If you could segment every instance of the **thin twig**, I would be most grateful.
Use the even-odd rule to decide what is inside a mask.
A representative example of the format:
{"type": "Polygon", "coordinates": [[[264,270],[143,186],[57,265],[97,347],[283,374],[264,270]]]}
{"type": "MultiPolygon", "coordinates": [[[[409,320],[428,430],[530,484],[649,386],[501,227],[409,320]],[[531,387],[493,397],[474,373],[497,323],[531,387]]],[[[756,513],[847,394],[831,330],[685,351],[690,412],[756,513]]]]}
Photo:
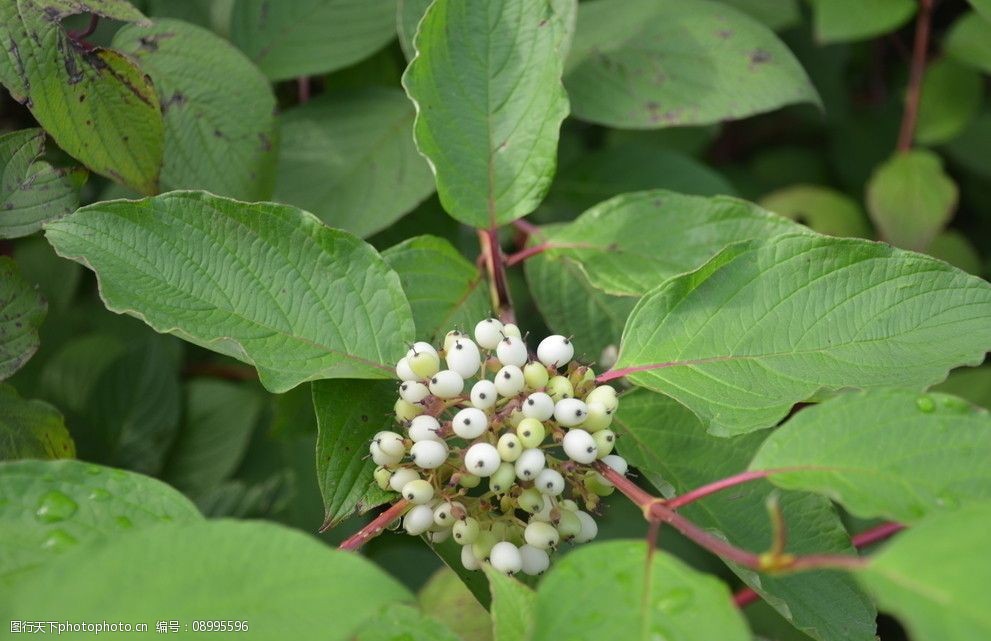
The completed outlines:
{"type": "Polygon", "coordinates": [[[492,305],[497,312],[500,319],[505,323],[515,323],[515,316],[505,271],[506,266],[499,240],[497,227],[487,230],[478,230],[478,234],[481,252],[485,260],[486,269],[489,276],[492,305]]]}
{"type": "Polygon", "coordinates": [[[505,257],[505,263],[506,267],[511,267],[531,257],[540,254],[554,246],[548,242],[544,242],[539,244],[528,247],[505,257]]]}
{"type": "MultiPolygon", "coordinates": [[[[388,525],[402,514],[410,504],[406,499],[400,499],[353,535],[347,539],[338,546],[338,550],[352,551],[356,550],[383,531],[388,525]]],[[[325,526],[320,529],[321,533],[330,527],[329,526],[325,526]]]]}
{"type": "Polygon", "coordinates": [[[908,84],[905,99],[905,105],[899,133],[897,147],[898,151],[905,152],[911,149],[915,131],[922,91],[922,86],[931,27],[931,20],[934,0],[919,0],[919,9],[917,17],[908,84]]]}
{"type": "Polygon", "coordinates": [[[722,490],[727,489],[754,480],[765,478],[770,475],[785,470],[757,470],[745,472],[710,483],[668,500],[668,508],[676,509],[722,490]]]}
{"type": "Polygon", "coordinates": [[[80,41],[90,36],[95,32],[99,22],[99,16],[91,13],[89,22],[85,28],[79,31],[69,31],[68,34],[70,38],[76,41],[80,41]]]}

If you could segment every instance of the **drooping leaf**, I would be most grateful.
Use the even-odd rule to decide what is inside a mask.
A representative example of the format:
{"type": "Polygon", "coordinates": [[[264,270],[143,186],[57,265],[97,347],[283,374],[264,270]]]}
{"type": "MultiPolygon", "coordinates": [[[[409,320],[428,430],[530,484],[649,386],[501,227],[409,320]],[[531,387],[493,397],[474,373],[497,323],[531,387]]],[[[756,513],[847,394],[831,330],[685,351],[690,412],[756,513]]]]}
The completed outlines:
{"type": "Polygon", "coordinates": [[[150,477],[78,461],[45,462],[28,460],[0,464],[0,535],[5,543],[0,548],[0,585],[12,585],[51,559],[83,544],[111,539],[134,530],[173,521],[182,522],[198,521],[202,518],[193,504],[179,492],[150,477]]]}
{"type": "Polygon", "coordinates": [[[881,609],[897,616],[906,626],[913,641],[980,641],[991,637],[991,616],[986,605],[986,597],[991,589],[991,564],[986,553],[987,532],[991,530],[991,504],[983,503],[962,508],[954,512],[934,514],[911,529],[901,534],[878,553],[857,576],[877,600],[881,609]]]}
{"type": "Polygon", "coordinates": [[[0,6],[0,79],[15,98],[29,108],[37,121],[63,149],[94,171],[146,194],[155,193],[162,161],[163,127],[160,106],[150,81],[129,58],[113,50],[87,47],[69,37],[58,22],[65,17],[83,11],[119,20],[143,21],[144,17],[128,3],[93,0],[13,0],[0,6]]]}
{"type": "Polygon", "coordinates": [[[160,181],[163,190],[194,188],[245,200],[256,200],[270,197],[275,155],[273,149],[275,99],[267,79],[241,52],[222,38],[203,28],[177,20],[159,19],[150,27],[132,25],[118,31],[113,40],[114,47],[131,56],[152,79],[162,107],[165,130],[164,158],[160,181]]]}
{"type": "Polygon", "coordinates": [[[389,381],[338,380],[317,382],[312,385],[313,401],[319,428],[316,449],[317,476],[325,510],[324,527],[332,527],[356,511],[363,512],[397,497],[395,493],[382,491],[375,483],[372,477],[375,465],[368,455],[368,446],[376,432],[396,428],[392,407],[396,397],[396,385],[389,381]]]}
{"type": "Polygon", "coordinates": [[[368,87],[363,89],[325,94],[280,116],[280,150],[275,192],[276,199],[313,212],[327,224],[364,237],[384,228],[414,208],[435,190],[428,165],[416,150],[412,134],[415,112],[412,104],[400,90],[381,87],[368,87]]]}
{"type": "Polygon", "coordinates": [[[991,32],[991,19],[973,12],[971,12],[959,18],[952,26],[947,34],[944,46],[947,55],[961,63],[979,70],[985,73],[991,73],[991,40],[988,36],[991,32]]]}
{"type": "Polygon", "coordinates": [[[947,229],[935,237],[927,249],[926,253],[934,257],[945,261],[957,268],[975,275],[982,275],[984,271],[981,256],[966,235],[955,229],[947,229]]]}
{"type": "Polygon", "coordinates": [[[920,394],[904,390],[882,390],[841,395],[803,410],[770,435],[752,461],[751,469],[807,468],[773,475],[770,481],[781,487],[819,492],[841,503],[850,513],[863,518],[881,517],[902,522],[915,522],[934,510],[953,508],[961,504],[991,497],[991,417],[986,410],[978,410],[959,398],[942,394],[920,394]]]}
{"type": "Polygon", "coordinates": [[[167,457],[163,478],[173,485],[185,491],[194,492],[206,490],[219,484],[232,474],[243,457],[262,408],[261,397],[248,387],[225,381],[210,379],[194,379],[184,386],[184,399],[185,416],[175,441],[167,457]]]}
{"type": "Polygon", "coordinates": [[[414,129],[418,149],[431,162],[441,202],[451,216],[474,227],[493,227],[520,218],[535,209],[547,191],[555,170],[559,125],[568,112],[568,100],[561,82],[568,0],[509,0],[493,3],[435,0],[421,21],[415,43],[417,54],[404,75],[403,85],[418,109],[414,129]]]}
{"type": "Polygon", "coordinates": [[[56,168],[40,158],[44,151],[45,135],[42,129],[25,129],[0,136],[0,238],[15,238],[29,235],[39,230],[43,222],[54,219],[69,213],[77,206],[78,188],[85,178],[85,172],[78,168],[56,168]]]}
{"type": "Polygon", "coordinates": [[[911,0],[812,0],[814,15],[814,27],[816,38],[821,43],[843,42],[861,40],[893,31],[908,21],[915,13],[916,3],[911,0]]]}
{"type": "Polygon", "coordinates": [[[534,612],[536,604],[536,595],[533,590],[515,579],[496,570],[486,563],[483,569],[488,580],[492,596],[491,613],[494,641],[513,641],[530,638],[529,633],[534,624],[534,612]]]}
{"type": "Polygon", "coordinates": [[[0,256],[0,381],[8,378],[22,366],[35,352],[39,346],[38,329],[45,317],[47,305],[43,297],[25,281],[16,264],[10,257],[0,256]]]}
{"type": "Polygon", "coordinates": [[[108,621],[156,621],[163,609],[182,621],[216,620],[219,610],[231,611],[223,616],[248,622],[248,636],[263,640],[304,638],[318,628],[322,639],[330,641],[349,639],[356,628],[387,605],[412,598],[403,587],[359,555],[331,550],[311,536],[270,523],[220,520],[148,528],[114,540],[112,544],[87,546],[51,562],[0,604],[0,617],[44,620],[44,610],[56,602],[68,620],[84,620],[95,612],[105,613],[108,621]],[[156,586],[153,600],[148,597],[149,585],[156,586]]]}
{"type": "Polygon", "coordinates": [[[732,246],[697,271],[667,281],[641,299],[627,323],[616,369],[627,369],[632,382],[673,397],[699,416],[711,432],[721,435],[738,434],[771,426],[787,414],[791,406],[823,390],[900,386],[921,389],[942,379],[951,367],[980,364],[991,345],[991,284],[928,257],[868,241],[796,234],[732,246]]]}
{"type": "Polygon", "coordinates": [[[723,3],[703,1],[688,3],[673,0],[599,0],[580,4],[577,30],[566,69],[565,82],[576,118],[615,127],[640,129],[705,124],[741,118],[795,103],[820,101],[815,90],[797,60],[772,31],[758,21],[723,3]]]}
{"type": "Polygon", "coordinates": [[[387,607],[377,616],[371,619],[357,631],[354,637],[355,641],[463,641],[460,637],[442,623],[431,617],[426,616],[415,608],[402,604],[395,604],[387,607]]]}
{"type": "Polygon", "coordinates": [[[858,203],[843,193],[830,188],[813,185],[793,185],[773,192],[763,197],[760,202],[761,207],[806,225],[816,232],[836,236],[870,238],[872,233],[866,214],[858,203]]]}
{"type": "Polygon", "coordinates": [[[393,364],[405,351],[404,345],[413,339],[413,321],[397,276],[371,247],[347,233],[327,228],[314,217],[293,207],[264,203],[243,203],[200,192],[175,192],[139,201],[113,201],[94,204],[48,226],[46,235],[60,255],[76,260],[96,271],[104,301],[110,310],[137,316],[158,331],[173,333],[189,341],[256,366],[262,383],[272,392],[283,392],[304,381],[336,377],[392,378],[393,364]]]}
{"type": "MultiPolygon", "coordinates": [[[[621,454],[659,489],[668,484],[679,494],[744,471],[765,437],[762,433],[723,438],[707,434],[704,425],[688,410],[670,398],[643,389],[622,395],[613,428],[620,436],[617,442],[621,454]]],[[[834,572],[818,571],[776,576],[760,574],[730,563],[730,568],[795,627],[818,641],[872,641],[875,637],[875,607],[850,576],[834,572]]],[[[680,509],[683,514],[701,526],[715,531],[740,548],[757,551],[768,549],[773,535],[765,504],[775,489],[768,481],[759,480],[720,492],[680,509]]],[[[801,554],[853,552],[850,538],[828,499],[806,492],[780,491],[778,502],[788,530],[788,551],[801,554]]]]}
{"type": "Polygon", "coordinates": [[[66,427],[62,416],[54,407],[40,400],[29,400],[22,398],[13,387],[7,384],[0,384],[0,460],[73,458],[75,454],[75,444],[66,427]]]}
{"type": "Polygon", "coordinates": [[[666,552],[658,550],[648,564],[644,542],[616,541],[583,546],[559,560],[541,582],[537,591],[535,623],[531,641],[624,639],[645,641],[660,638],[670,641],[749,641],[751,636],[738,610],[733,606],[726,585],[714,577],[697,572],[666,552]]]}
{"type": "Polygon", "coordinates": [[[384,251],[381,255],[398,274],[411,306],[419,340],[439,342],[448,331],[456,328],[470,332],[478,321],[492,314],[486,285],[478,269],[466,259],[446,240],[433,236],[416,236],[384,251]]]}
{"type": "Polygon", "coordinates": [[[309,0],[289,2],[265,0],[240,0],[235,3],[231,19],[231,39],[272,80],[283,80],[295,77],[321,74],[348,66],[372,54],[395,37],[396,21],[396,0],[309,0]]]}
{"type": "MultiPolygon", "coordinates": [[[[929,145],[947,142],[959,134],[976,115],[982,102],[982,79],[977,72],[957,63],[950,59],[942,59],[931,64],[926,68],[922,86],[915,137],[919,143],[929,145]]],[[[989,24],[989,34],[991,34],[991,24],[989,24]]]]}
{"type": "Polygon", "coordinates": [[[670,277],[696,268],[731,243],[756,238],[764,238],[784,233],[800,231],[801,227],[784,218],[771,214],[748,202],[728,197],[708,198],[678,194],[661,189],[617,196],[586,211],[572,223],[562,227],[545,238],[552,248],[546,252],[549,257],[567,257],[581,265],[591,284],[604,292],[615,295],[640,296],[670,277]]]}
{"type": "Polygon", "coordinates": [[[457,574],[448,567],[440,567],[427,581],[418,594],[419,605],[424,614],[442,622],[466,641],[493,641],[492,625],[489,612],[482,606],[457,574]]]}
{"type": "Polygon", "coordinates": [[[956,208],[958,197],[957,187],[950,177],[944,173],[940,157],[923,149],[898,154],[877,169],[867,187],[867,202],[869,211],[883,238],[896,246],[919,250],[925,249],[935,236],[951,218],[956,208]]]}

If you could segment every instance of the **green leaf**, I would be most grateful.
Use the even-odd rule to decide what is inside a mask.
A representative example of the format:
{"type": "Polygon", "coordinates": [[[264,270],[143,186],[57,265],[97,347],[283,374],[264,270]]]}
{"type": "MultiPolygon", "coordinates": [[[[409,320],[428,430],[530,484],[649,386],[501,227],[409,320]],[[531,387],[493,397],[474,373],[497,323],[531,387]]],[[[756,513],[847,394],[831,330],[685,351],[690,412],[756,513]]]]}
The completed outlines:
{"type": "Polygon", "coordinates": [[[991,177],[991,156],[985,153],[991,143],[991,112],[986,111],[976,117],[961,134],[947,144],[944,148],[948,157],[970,171],[986,177],[991,177]]]}
{"type": "Polygon", "coordinates": [[[47,302],[51,312],[65,312],[71,304],[79,287],[82,274],[82,269],[78,264],[64,260],[57,256],[43,237],[36,236],[18,241],[13,252],[15,262],[21,267],[22,273],[30,275],[31,279],[47,302]]]}
{"type": "Polygon", "coordinates": [[[631,382],[670,395],[696,413],[714,434],[731,435],[769,427],[785,416],[793,405],[822,391],[895,386],[920,389],[943,379],[953,366],[980,364],[991,345],[991,285],[934,259],[869,241],[796,234],[732,246],[695,272],[670,279],[644,297],[631,314],[625,330],[617,370],[629,368],[631,382]]]}
{"type": "Polygon", "coordinates": [[[895,245],[909,249],[924,250],[952,217],[958,201],[958,190],[952,179],[944,173],[940,157],[924,149],[897,154],[876,170],[867,187],[867,203],[869,211],[883,238],[895,245]]]}
{"type": "Polygon", "coordinates": [[[355,641],[463,641],[454,632],[436,619],[426,616],[416,609],[407,605],[395,604],[388,607],[361,627],[354,636],[355,641]]]}
{"type": "Polygon", "coordinates": [[[441,567],[432,575],[418,593],[418,599],[421,610],[428,616],[442,622],[466,641],[492,641],[493,637],[491,620],[488,611],[482,606],[456,573],[448,567],[441,567]]]}
{"type": "Polygon", "coordinates": [[[152,27],[128,26],[116,33],[113,46],[134,58],[151,78],[162,106],[165,128],[164,158],[160,181],[163,189],[198,188],[221,195],[248,200],[267,198],[271,191],[271,178],[275,157],[273,149],[275,98],[266,77],[236,48],[210,31],[178,20],[160,19],[152,27]]]}
{"type": "Polygon", "coordinates": [[[476,601],[484,608],[488,609],[491,605],[491,595],[486,577],[481,572],[465,570],[461,561],[461,547],[450,538],[440,543],[434,543],[425,537],[420,537],[424,542],[459,579],[471,593],[476,601]]]}
{"type": "Polygon", "coordinates": [[[195,493],[218,485],[234,472],[244,455],[262,408],[262,398],[247,386],[214,379],[195,379],[185,385],[184,394],[185,418],[167,459],[163,475],[165,480],[182,490],[195,493]]]}
{"type": "Polygon", "coordinates": [[[984,271],[981,256],[966,235],[955,229],[946,229],[933,239],[926,253],[934,257],[947,262],[957,268],[972,274],[980,276],[984,271]]]}
{"type": "Polygon", "coordinates": [[[433,236],[416,236],[384,251],[381,255],[398,274],[410,303],[419,339],[440,343],[446,333],[455,328],[470,332],[478,321],[492,315],[487,289],[477,268],[467,260],[446,240],[433,236]]]}
{"type": "MultiPolygon", "coordinates": [[[[679,494],[744,471],[765,437],[759,433],[723,439],[706,433],[704,425],[688,410],[668,397],[641,389],[622,396],[613,428],[621,436],[617,442],[621,454],[658,488],[669,485],[679,494]]],[[[827,498],[805,492],[776,490],[767,480],[758,480],[716,494],[681,509],[683,514],[704,528],[716,531],[739,548],[766,551],[773,537],[765,506],[770,495],[775,492],[788,528],[788,551],[796,553],[852,553],[850,538],[827,498]]],[[[874,641],[876,609],[850,576],[826,570],[789,575],[765,575],[728,563],[731,569],[795,627],[819,641],[874,641]]]]}
{"type": "Polygon", "coordinates": [[[317,75],[352,65],[375,52],[394,38],[396,26],[396,0],[305,0],[301,2],[272,2],[268,0],[240,0],[235,3],[231,19],[231,38],[260,68],[271,80],[283,80],[299,76],[317,75]]]}
{"type": "Polygon", "coordinates": [[[43,297],[24,280],[15,262],[10,257],[0,256],[0,381],[8,378],[30,359],[40,345],[38,330],[46,315],[47,305],[43,297]]]}
{"type": "Polygon", "coordinates": [[[987,20],[991,21],[991,0],[969,0],[972,7],[987,20]]]}
{"type": "Polygon", "coordinates": [[[660,190],[654,190],[617,196],[588,210],[573,222],[548,235],[546,241],[553,247],[546,252],[551,257],[567,257],[580,264],[592,285],[612,295],[640,296],[670,277],[696,268],[731,243],[754,238],[762,238],[803,229],[787,219],[771,214],[748,202],[729,197],[705,197],[688,196],[660,190]]]}
{"type": "Polygon", "coordinates": [[[865,213],[858,203],[843,193],[830,188],[814,185],[795,185],[772,192],[760,200],[761,207],[806,225],[816,232],[836,236],[870,238],[873,234],[865,213]]]}
{"type": "Polygon", "coordinates": [[[397,494],[380,490],[373,480],[374,463],[368,455],[368,445],[376,432],[395,428],[395,418],[392,408],[396,395],[396,385],[390,381],[337,380],[316,382],[312,386],[313,400],[318,426],[316,450],[317,475],[325,510],[324,527],[333,527],[356,511],[363,512],[396,498],[397,494]]]}
{"type": "Polygon", "coordinates": [[[327,641],[350,639],[356,628],[389,604],[412,597],[404,588],[359,555],[331,550],[309,535],[269,523],[220,520],[145,529],[114,540],[112,545],[90,546],[66,555],[18,586],[18,590],[0,605],[0,615],[7,619],[46,620],[45,609],[58,602],[61,616],[70,621],[85,621],[96,613],[113,621],[153,622],[165,616],[183,621],[229,619],[248,621],[247,635],[262,641],[306,637],[319,628],[321,638],[327,641]],[[149,598],[149,585],[155,585],[154,598],[149,598]]]}
{"type": "Polygon", "coordinates": [[[749,641],[751,636],[738,610],[733,606],[726,585],[717,579],[697,572],[666,552],[658,550],[648,563],[644,542],[616,541],[584,546],[562,558],[541,582],[537,591],[535,624],[531,641],[547,641],[565,639],[572,641],[599,641],[603,639],[687,641],[749,641]],[[592,589],[595,598],[588,598],[592,589]]]}
{"type": "Polygon", "coordinates": [[[46,236],[60,254],[96,271],[105,304],[113,311],[139,317],[157,331],[173,333],[190,342],[254,365],[263,384],[272,392],[283,392],[307,380],[338,377],[392,378],[394,362],[405,353],[405,344],[413,340],[413,320],[397,276],[371,247],[347,233],[325,227],[315,217],[292,207],[266,203],[243,203],[200,192],[175,192],[139,201],[113,201],[94,204],[48,226],[46,236]]]}
{"type": "Polygon", "coordinates": [[[930,145],[944,143],[958,135],[977,114],[983,98],[983,81],[978,73],[949,59],[942,59],[931,64],[926,68],[922,86],[915,137],[920,144],[930,145]]]}
{"type": "Polygon", "coordinates": [[[529,633],[534,623],[534,612],[536,604],[536,595],[533,590],[515,579],[496,570],[486,563],[483,568],[488,581],[492,596],[491,611],[494,641],[516,641],[530,638],[529,633]]]}
{"type": "Polygon", "coordinates": [[[412,60],[416,53],[414,42],[418,25],[433,0],[397,0],[397,33],[400,45],[407,60],[412,60]]]}
{"type": "Polygon", "coordinates": [[[79,168],[56,168],[40,158],[44,152],[45,136],[44,130],[33,128],[0,135],[0,238],[15,238],[29,235],[39,230],[42,223],[70,213],[77,205],[79,187],[85,179],[85,172],[79,168]]]}
{"type": "Polygon", "coordinates": [[[805,468],[770,476],[771,482],[783,488],[808,490],[824,494],[842,504],[850,513],[863,518],[880,517],[908,523],[915,522],[932,511],[991,497],[991,469],[982,463],[991,457],[991,415],[954,396],[939,394],[920,395],[908,390],[879,390],[842,395],[802,410],[769,437],[754,458],[750,469],[805,468]]]}
{"type": "Polygon", "coordinates": [[[566,66],[565,83],[576,118],[609,126],[640,129],[705,124],[742,118],[799,102],[819,103],[818,95],[797,60],[771,30],[749,16],[723,4],[701,0],[689,3],[672,0],[598,0],[580,4],[575,42],[566,66]]]}
{"type": "Polygon", "coordinates": [[[417,55],[404,73],[403,85],[418,109],[414,129],[418,149],[431,162],[441,202],[451,216],[474,227],[496,227],[532,212],[544,197],[554,174],[560,124],[568,112],[568,100],[560,81],[563,66],[566,0],[507,0],[497,3],[465,2],[435,0],[422,20],[415,42],[417,55]]]}
{"type": "Polygon", "coordinates": [[[412,135],[415,110],[404,94],[395,88],[367,87],[363,89],[328,93],[284,113],[280,118],[280,150],[275,192],[276,200],[298,206],[314,213],[328,224],[364,237],[382,229],[413,209],[435,190],[428,165],[416,150],[412,135]]]}
{"type": "Polygon", "coordinates": [[[985,73],[991,73],[991,18],[986,18],[973,12],[971,12],[957,19],[950,29],[944,44],[944,48],[948,56],[963,64],[977,69],[985,73]]]}
{"type": "Polygon", "coordinates": [[[976,405],[987,408],[991,406],[991,367],[979,367],[957,369],[950,373],[946,380],[932,388],[933,391],[959,396],[976,405]]]}
{"type": "Polygon", "coordinates": [[[858,572],[858,577],[876,598],[881,609],[894,614],[905,623],[912,639],[916,641],[980,641],[991,637],[991,616],[986,605],[986,598],[991,589],[991,567],[987,555],[987,532],[991,530],[991,505],[985,503],[966,507],[954,512],[934,515],[899,536],[873,557],[867,567],[858,572]]]}
{"type": "Polygon", "coordinates": [[[732,6],[762,23],[772,30],[781,31],[795,26],[801,23],[802,17],[801,9],[797,0],[720,0],[725,4],[732,6]]]}
{"type": "Polygon", "coordinates": [[[65,425],[63,417],[54,407],[40,400],[28,400],[21,398],[13,387],[7,384],[0,384],[0,460],[73,458],[76,452],[74,442],[65,425]]]}
{"type": "Polygon", "coordinates": [[[812,0],[814,14],[813,19],[816,39],[821,43],[829,43],[862,40],[893,31],[907,22],[915,13],[916,3],[912,0],[812,0]]]}
{"type": "Polygon", "coordinates": [[[132,531],[173,521],[182,522],[198,521],[202,518],[193,504],[180,493],[161,482],[146,476],[77,461],[42,462],[29,460],[0,464],[0,536],[5,543],[0,549],[0,586],[14,584],[57,556],[83,544],[108,540],[132,531]]]}
{"type": "Polygon", "coordinates": [[[47,0],[16,0],[0,5],[0,79],[16,99],[28,107],[37,121],[63,149],[92,170],[144,193],[155,193],[162,160],[163,132],[161,109],[150,81],[130,59],[116,51],[98,48],[87,49],[68,36],[59,23],[60,18],[84,11],[121,20],[144,20],[143,16],[126,2],[47,0]]]}

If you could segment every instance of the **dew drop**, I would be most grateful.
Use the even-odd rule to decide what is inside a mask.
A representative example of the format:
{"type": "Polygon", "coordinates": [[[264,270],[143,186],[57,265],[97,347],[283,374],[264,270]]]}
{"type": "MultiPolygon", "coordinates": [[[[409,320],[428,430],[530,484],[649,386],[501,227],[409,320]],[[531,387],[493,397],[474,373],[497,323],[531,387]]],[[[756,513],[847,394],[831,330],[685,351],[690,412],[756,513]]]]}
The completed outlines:
{"type": "Polygon", "coordinates": [[[693,594],[691,590],[684,588],[674,588],[660,595],[657,599],[655,605],[657,609],[662,611],[667,614],[672,615],[685,610],[693,602],[693,594]]]}
{"type": "Polygon", "coordinates": [[[122,528],[129,528],[133,527],[133,522],[127,517],[122,515],[115,518],[115,522],[122,528]]]}
{"type": "Polygon", "coordinates": [[[916,399],[916,404],[919,410],[925,413],[932,413],[935,409],[935,403],[930,397],[926,396],[921,396],[916,399]]]}
{"type": "Polygon", "coordinates": [[[51,531],[42,543],[41,547],[46,550],[57,552],[62,552],[70,548],[78,542],[76,538],[63,530],[56,529],[51,531]]]}
{"type": "Polygon", "coordinates": [[[106,490],[102,488],[93,488],[88,496],[89,499],[97,501],[105,501],[111,498],[112,495],[106,490]]]}
{"type": "Polygon", "coordinates": [[[101,470],[99,466],[94,465],[90,465],[85,468],[87,473],[92,475],[96,475],[100,474],[101,470]]]}
{"type": "Polygon", "coordinates": [[[42,522],[51,523],[65,520],[72,516],[78,508],[78,504],[72,499],[60,491],[52,490],[43,495],[40,500],[35,513],[36,518],[42,522]]]}

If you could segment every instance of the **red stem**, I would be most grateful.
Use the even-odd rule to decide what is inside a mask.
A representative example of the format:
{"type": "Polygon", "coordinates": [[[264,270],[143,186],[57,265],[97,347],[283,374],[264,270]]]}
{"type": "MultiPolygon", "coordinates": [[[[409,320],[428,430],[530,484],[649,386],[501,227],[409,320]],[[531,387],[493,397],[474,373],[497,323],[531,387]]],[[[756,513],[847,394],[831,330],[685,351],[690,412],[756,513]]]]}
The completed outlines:
{"type": "Polygon", "coordinates": [[[540,228],[537,226],[523,219],[514,220],[512,224],[515,228],[528,236],[533,236],[540,233],[540,228]]]}
{"type": "Polygon", "coordinates": [[[307,76],[301,76],[297,78],[297,91],[299,104],[305,104],[310,100],[311,94],[310,78],[307,76]]]}
{"type": "Polygon", "coordinates": [[[922,90],[922,83],[925,69],[934,0],[919,0],[919,10],[917,18],[909,76],[908,86],[906,91],[905,106],[898,139],[897,147],[898,151],[905,152],[910,150],[914,136],[922,90]]]}
{"type": "Polygon", "coordinates": [[[629,374],[672,366],[669,361],[664,363],[655,363],[612,370],[605,372],[596,378],[596,383],[602,383],[629,375],[629,374]]]}
{"type": "MultiPolygon", "coordinates": [[[[338,546],[338,550],[352,551],[356,550],[383,531],[385,527],[402,514],[410,504],[406,499],[400,499],[353,535],[347,539],[338,546]]],[[[319,529],[322,532],[329,528],[326,526],[319,529]]]]}
{"type": "Polygon", "coordinates": [[[85,28],[79,31],[70,31],[68,34],[73,40],[80,41],[88,37],[94,33],[99,23],[99,16],[91,13],[89,22],[85,28]]]}
{"type": "Polygon", "coordinates": [[[745,472],[710,483],[671,499],[666,504],[672,509],[676,509],[722,490],[754,480],[763,478],[781,470],[758,470],[745,472]]]}
{"type": "Polygon", "coordinates": [[[492,303],[502,322],[507,323],[515,323],[515,315],[506,278],[506,266],[499,240],[497,227],[486,230],[478,230],[478,234],[482,253],[485,258],[486,266],[491,283],[492,303]]]}
{"type": "Polygon", "coordinates": [[[505,263],[506,267],[511,267],[533,256],[541,253],[553,247],[549,242],[543,242],[543,243],[525,248],[517,252],[505,257],[505,263]]]}

